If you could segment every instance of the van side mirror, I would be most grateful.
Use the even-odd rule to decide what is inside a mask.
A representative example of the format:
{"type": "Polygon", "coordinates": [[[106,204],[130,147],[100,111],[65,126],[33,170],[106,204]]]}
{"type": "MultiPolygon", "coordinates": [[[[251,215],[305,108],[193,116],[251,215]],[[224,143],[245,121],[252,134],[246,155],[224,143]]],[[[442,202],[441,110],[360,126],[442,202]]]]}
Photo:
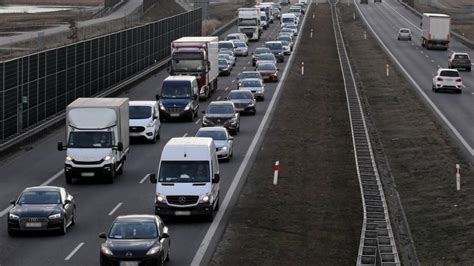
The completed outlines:
{"type": "Polygon", "coordinates": [[[63,151],[64,149],[63,143],[62,142],[58,142],[57,145],[57,150],[59,151],[63,151]]]}
{"type": "Polygon", "coordinates": [[[67,199],[64,201],[64,205],[70,204],[73,202],[71,200],[67,199]]]}
{"type": "Polygon", "coordinates": [[[161,239],[165,238],[169,238],[169,234],[164,232],[163,232],[160,237],[161,239]]]}
{"type": "Polygon", "coordinates": [[[229,136],[228,140],[233,141],[234,139],[234,137],[230,136],[229,136]]]}
{"type": "Polygon", "coordinates": [[[216,173],[215,175],[214,173],[214,176],[212,180],[212,183],[219,183],[220,179],[220,175],[216,173]]]}
{"type": "Polygon", "coordinates": [[[153,174],[149,174],[150,182],[154,184],[158,183],[157,182],[156,174],[152,173],[153,174]]]}
{"type": "Polygon", "coordinates": [[[116,149],[119,151],[123,151],[123,143],[122,142],[118,142],[117,145],[116,149]]]}
{"type": "Polygon", "coordinates": [[[202,114],[206,114],[205,113],[204,109],[203,111],[201,111],[202,114]]]}
{"type": "Polygon", "coordinates": [[[160,100],[160,95],[156,94],[155,97],[156,100],[160,100]]]}
{"type": "Polygon", "coordinates": [[[172,62],[173,61],[169,60],[167,66],[167,72],[171,74],[171,66],[172,62]]]}
{"type": "Polygon", "coordinates": [[[98,236],[99,238],[106,239],[106,233],[105,232],[101,232],[98,236]]]}

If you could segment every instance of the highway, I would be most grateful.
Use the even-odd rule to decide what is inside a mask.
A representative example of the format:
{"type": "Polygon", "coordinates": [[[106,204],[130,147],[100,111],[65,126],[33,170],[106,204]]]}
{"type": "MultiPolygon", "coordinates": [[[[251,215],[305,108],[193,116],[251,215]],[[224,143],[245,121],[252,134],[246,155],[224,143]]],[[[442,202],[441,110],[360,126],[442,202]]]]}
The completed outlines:
{"type": "MultiPolygon", "coordinates": [[[[116,215],[154,213],[154,203],[155,187],[145,176],[156,171],[163,146],[171,137],[186,136],[193,136],[200,127],[201,121],[196,119],[193,123],[187,122],[166,122],[162,124],[161,138],[157,144],[132,142],[123,175],[118,177],[112,185],[90,180],[77,180],[71,185],[66,185],[62,171],[65,153],[56,151],[56,142],[65,140],[65,128],[56,130],[23,150],[12,155],[0,162],[0,169],[2,184],[0,188],[0,232],[0,265],[97,265],[99,261],[99,250],[102,240],[98,238],[98,233],[106,231],[116,215]],[[47,235],[29,235],[11,238],[7,234],[6,216],[8,209],[8,202],[16,197],[26,186],[49,185],[66,187],[76,199],[77,209],[77,224],[70,228],[65,236],[47,235]]],[[[277,87],[278,83],[266,83],[265,102],[257,102],[257,114],[253,116],[243,116],[241,120],[241,132],[235,137],[234,156],[229,163],[221,163],[221,200],[223,200],[242,162],[248,162],[246,155],[277,87]]],[[[171,237],[171,260],[167,265],[190,265],[211,223],[190,218],[167,220],[171,237]]],[[[122,93],[119,97],[128,97],[132,100],[151,100],[158,93],[162,80],[169,75],[165,71],[161,71],[122,93]]],[[[212,96],[212,100],[219,100],[224,98],[230,90],[236,88],[235,77],[242,70],[253,70],[250,55],[246,57],[239,57],[231,75],[227,77],[219,77],[218,91],[212,96]]],[[[265,41],[274,40],[281,26],[276,22],[264,33],[259,43],[250,43],[250,52],[265,41]]],[[[284,63],[278,63],[280,77],[289,60],[287,55],[284,63]]],[[[201,102],[200,110],[204,110],[209,102],[201,102]]],[[[226,33],[235,32],[235,27],[226,33]]],[[[218,226],[223,229],[224,222],[218,226]]],[[[219,212],[225,211],[222,207],[219,212]]]]}
{"type": "MultiPolygon", "coordinates": [[[[421,32],[420,25],[421,19],[395,0],[383,0],[381,4],[369,0],[369,4],[361,4],[357,1],[353,1],[379,39],[391,53],[392,59],[395,58],[405,75],[430,108],[433,110],[457,141],[470,156],[471,161],[474,157],[474,72],[459,71],[465,86],[463,94],[443,93],[433,93],[431,87],[432,79],[436,70],[441,67],[447,67],[449,55],[453,52],[465,52],[470,55],[471,61],[474,56],[473,51],[453,38],[451,38],[450,49],[446,51],[442,50],[427,50],[421,46],[421,32]],[[397,33],[400,28],[409,28],[412,32],[412,41],[397,41],[397,33]]],[[[408,116],[417,114],[405,114],[408,116]]]]}

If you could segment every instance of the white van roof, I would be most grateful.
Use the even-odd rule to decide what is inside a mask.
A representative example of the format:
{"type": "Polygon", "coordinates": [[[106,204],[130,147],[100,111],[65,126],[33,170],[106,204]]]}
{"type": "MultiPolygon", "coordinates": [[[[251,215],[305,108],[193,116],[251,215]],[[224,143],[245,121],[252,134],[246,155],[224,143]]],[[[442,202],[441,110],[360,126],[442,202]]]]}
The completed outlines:
{"type": "Polygon", "coordinates": [[[194,137],[177,137],[169,140],[163,149],[161,160],[168,161],[166,160],[172,161],[193,160],[210,160],[214,150],[215,153],[215,148],[214,143],[212,138],[194,137]]]}
{"type": "Polygon", "coordinates": [[[179,76],[168,76],[164,81],[174,80],[187,81],[192,81],[196,79],[196,77],[194,76],[186,75],[183,75],[179,76]]]}

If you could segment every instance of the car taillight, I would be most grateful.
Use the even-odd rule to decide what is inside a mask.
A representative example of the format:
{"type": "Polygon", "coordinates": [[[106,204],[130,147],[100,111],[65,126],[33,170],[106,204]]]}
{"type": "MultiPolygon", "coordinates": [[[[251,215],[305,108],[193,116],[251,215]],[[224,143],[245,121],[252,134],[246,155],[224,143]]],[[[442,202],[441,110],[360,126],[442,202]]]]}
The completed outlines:
{"type": "Polygon", "coordinates": [[[443,78],[439,77],[438,76],[437,81],[443,81],[443,78]]]}
{"type": "Polygon", "coordinates": [[[462,79],[460,78],[455,80],[457,81],[455,82],[462,82],[462,79]]]}

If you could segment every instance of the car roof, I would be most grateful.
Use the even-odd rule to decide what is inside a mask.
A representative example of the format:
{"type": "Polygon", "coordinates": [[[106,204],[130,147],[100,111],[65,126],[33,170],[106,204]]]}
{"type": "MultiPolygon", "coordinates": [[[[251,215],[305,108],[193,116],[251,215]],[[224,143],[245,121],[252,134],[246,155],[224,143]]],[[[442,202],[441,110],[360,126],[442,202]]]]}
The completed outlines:
{"type": "Polygon", "coordinates": [[[449,71],[458,72],[458,70],[457,69],[443,68],[439,68],[438,71],[449,71]]]}
{"type": "Polygon", "coordinates": [[[148,106],[152,107],[158,103],[155,101],[129,101],[129,106],[148,106]]]}
{"type": "Polygon", "coordinates": [[[25,191],[55,191],[60,192],[65,189],[61,187],[51,186],[35,186],[33,187],[29,187],[24,190],[25,191]]]}
{"type": "Polygon", "coordinates": [[[251,91],[247,89],[240,89],[238,90],[231,90],[229,93],[229,94],[232,93],[246,92],[251,93],[251,91]]]}
{"type": "Polygon", "coordinates": [[[230,101],[213,101],[209,103],[209,107],[211,105],[229,105],[229,104],[233,105],[234,104],[230,101]]]}
{"type": "MultiPolygon", "coordinates": [[[[246,81],[261,81],[261,79],[259,78],[244,78],[246,79],[242,79],[241,82],[246,81]]],[[[255,72],[259,73],[256,71],[255,71],[255,72]]]]}
{"type": "Polygon", "coordinates": [[[227,129],[221,126],[217,126],[219,127],[203,127],[199,128],[198,132],[201,131],[227,131],[227,129]]]}
{"type": "Polygon", "coordinates": [[[239,74],[249,73],[259,73],[256,71],[243,71],[238,74],[241,75],[239,74]]]}
{"type": "Polygon", "coordinates": [[[271,44],[276,43],[277,44],[281,44],[281,42],[279,41],[268,41],[264,43],[267,44],[271,44]]]}
{"type": "Polygon", "coordinates": [[[155,221],[156,217],[155,215],[141,214],[139,215],[135,214],[133,215],[124,215],[116,217],[115,221],[155,221]]]}
{"type": "Polygon", "coordinates": [[[452,54],[457,55],[464,55],[469,56],[468,53],[460,52],[455,52],[452,54]]]}

